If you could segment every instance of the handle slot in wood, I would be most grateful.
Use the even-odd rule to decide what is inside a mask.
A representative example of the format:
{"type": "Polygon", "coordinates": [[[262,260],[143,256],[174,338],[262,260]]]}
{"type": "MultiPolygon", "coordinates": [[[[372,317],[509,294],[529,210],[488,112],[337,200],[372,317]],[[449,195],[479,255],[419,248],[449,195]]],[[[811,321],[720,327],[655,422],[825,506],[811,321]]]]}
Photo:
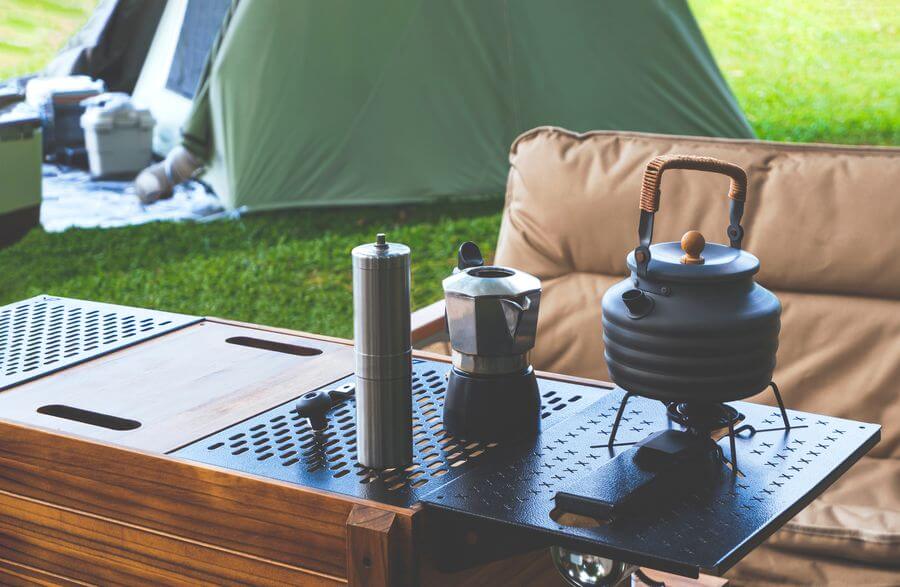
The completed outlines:
{"type": "Polygon", "coordinates": [[[226,339],[227,343],[254,348],[289,354],[300,356],[314,356],[324,353],[321,349],[255,338],[251,337],[239,336],[226,339]]]}
{"type": "Polygon", "coordinates": [[[43,406],[37,409],[37,413],[79,422],[99,427],[120,431],[134,430],[140,427],[141,423],[135,420],[128,419],[65,405],[55,404],[43,406]]]}

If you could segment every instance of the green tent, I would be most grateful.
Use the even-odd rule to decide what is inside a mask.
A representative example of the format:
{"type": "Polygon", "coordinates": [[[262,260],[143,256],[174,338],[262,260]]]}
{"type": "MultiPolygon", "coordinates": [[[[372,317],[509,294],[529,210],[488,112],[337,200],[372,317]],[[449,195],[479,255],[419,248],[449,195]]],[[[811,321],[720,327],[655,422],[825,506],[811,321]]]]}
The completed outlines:
{"type": "Polygon", "coordinates": [[[184,130],[184,146],[207,165],[205,177],[228,206],[260,210],[286,207],[424,202],[444,198],[503,194],[508,165],[507,150],[517,134],[538,125],[556,125],[576,130],[619,129],[727,137],[753,137],[752,131],[717,67],[686,2],[670,0],[611,2],[592,0],[384,0],[376,3],[347,0],[238,0],[227,15],[211,54],[184,130]]]}

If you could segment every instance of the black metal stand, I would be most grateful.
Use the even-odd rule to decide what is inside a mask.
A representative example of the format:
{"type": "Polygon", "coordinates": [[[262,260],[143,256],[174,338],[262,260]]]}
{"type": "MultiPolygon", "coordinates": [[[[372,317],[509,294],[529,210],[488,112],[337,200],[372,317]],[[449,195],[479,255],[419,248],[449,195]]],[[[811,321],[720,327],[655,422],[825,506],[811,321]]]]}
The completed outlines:
{"type": "MultiPolygon", "coordinates": [[[[784,430],[789,430],[792,428],[779,390],[777,386],[774,382],[770,382],[769,387],[771,387],[777,402],[782,420],[784,425],[784,430]]],[[[734,434],[739,434],[745,431],[750,431],[750,436],[754,435],[757,431],[752,425],[748,424],[740,427],[733,431],[734,434]]]]}
{"type": "Polygon", "coordinates": [[[773,391],[780,410],[785,429],[790,429],[791,427],[781,395],[779,390],[777,386],[774,381],[769,384],[773,391]]]}
{"type": "MultiPolygon", "coordinates": [[[[751,435],[756,432],[755,428],[749,424],[736,428],[734,427],[735,421],[728,422],[729,434],[729,440],[731,452],[730,459],[731,467],[736,474],[738,473],[736,448],[735,443],[735,434],[750,430],[751,435]]],[[[626,392],[622,399],[617,412],[607,445],[609,449],[613,449],[619,427],[624,414],[625,409],[629,400],[634,394],[630,392],[626,392]]],[[[778,405],[785,430],[792,429],[789,420],[780,391],[774,381],[769,383],[778,405]]]]}
{"type": "Polygon", "coordinates": [[[729,424],[729,433],[731,465],[732,471],[736,476],[739,472],[737,464],[737,455],[735,437],[735,430],[733,420],[729,424]]]}
{"type": "Polygon", "coordinates": [[[609,449],[612,449],[614,445],[614,441],[616,437],[620,423],[624,413],[625,408],[629,399],[635,394],[627,391],[621,402],[611,431],[609,440],[607,445],[609,449]]]}

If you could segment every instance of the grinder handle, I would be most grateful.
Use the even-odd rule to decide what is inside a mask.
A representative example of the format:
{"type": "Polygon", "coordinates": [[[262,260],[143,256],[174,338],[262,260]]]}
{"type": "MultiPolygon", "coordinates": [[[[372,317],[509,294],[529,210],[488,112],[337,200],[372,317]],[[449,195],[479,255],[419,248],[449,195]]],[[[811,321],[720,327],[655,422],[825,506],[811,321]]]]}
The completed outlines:
{"type": "Polygon", "coordinates": [[[644,173],[640,197],[640,221],[638,231],[639,243],[634,252],[639,277],[645,277],[650,260],[650,252],[649,247],[652,240],[654,214],[659,210],[660,186],[663,172],[669,169],[678,169],[704,171],[727,175],[731,180],[728,196],[731,200],[730,211],[730,223],[726,231],[732,248],[740,249],[744,232],[741,223],[747,191],[747,174],[740,166],[710,157],[673,154],[655,157],[648,163],[644,173]]]}

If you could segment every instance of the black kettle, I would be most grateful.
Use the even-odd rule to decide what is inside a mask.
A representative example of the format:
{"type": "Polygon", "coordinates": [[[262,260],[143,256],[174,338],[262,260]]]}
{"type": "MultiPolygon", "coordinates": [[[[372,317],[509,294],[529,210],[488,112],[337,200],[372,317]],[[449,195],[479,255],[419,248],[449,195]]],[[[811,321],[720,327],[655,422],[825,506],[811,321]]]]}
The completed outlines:
{"type": "Polygon", "coordinates": [[[676,401],[725,402],[746,398],[764,390],[771,381],[778,344],[781,305],[776,296],[753,280],[759,269],[759,259],[740,248],[744,230],[740,224],[747,192],[747,174],[738,166],[708,157],[670,155],[654,158],[645,169],[640,200],[639,244],[626,258],[631,277],[611,287],[602,299],[602,320],[606,360],[612,380],[626,391],[667,402],[676,401]],[[654,215],[659,207],[661,176],[666,169],[685,169],[718,173],[730,176],[730,224],[726,230],[730,245],[706,243],[701,233],[692,230],[678,242],[651,244],[654,215]]]}

